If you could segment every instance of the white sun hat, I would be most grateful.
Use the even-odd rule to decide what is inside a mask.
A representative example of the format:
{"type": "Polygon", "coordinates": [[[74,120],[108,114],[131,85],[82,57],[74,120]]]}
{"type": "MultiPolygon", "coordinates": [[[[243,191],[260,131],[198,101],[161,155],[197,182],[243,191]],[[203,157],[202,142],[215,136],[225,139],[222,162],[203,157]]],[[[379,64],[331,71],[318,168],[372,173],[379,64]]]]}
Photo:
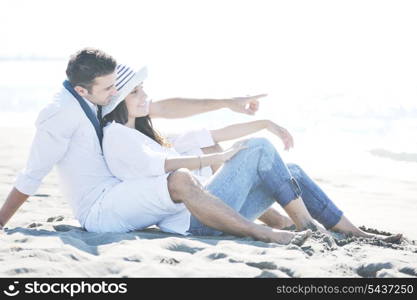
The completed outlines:
{"type": "Polygon", "coordinates": [[[115,85],[117,90],[117,93],[111,100],[108,104],[102,107],[102,117],[103,117],[115,109],[118,104],[123,101],[130,92],[138,85],[145,80],[148,74],[147,67],[145,66],[140,69],[141,70],[135,72],[133,69],[126,65],[119,64],[116,68],[116,72],[117,76],[115,85]]]}

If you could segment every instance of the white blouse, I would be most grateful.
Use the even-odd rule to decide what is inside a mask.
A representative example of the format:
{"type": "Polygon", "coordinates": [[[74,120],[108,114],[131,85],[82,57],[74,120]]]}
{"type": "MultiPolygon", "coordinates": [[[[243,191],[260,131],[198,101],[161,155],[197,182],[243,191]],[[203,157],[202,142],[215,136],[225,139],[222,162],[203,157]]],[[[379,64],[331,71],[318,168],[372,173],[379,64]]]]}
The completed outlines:
{"type": "MultiPolygon", "coordinates": [[[[103,153],[107,164],[113,175],[123,181],[127,180],[153,177],[158,181],[164,184],[160,189],[167,189],[167,178],[170,173],[165,173],[165,160],[169,157],[177,157],[183,155],[199,155],[203,154],[201,148],[208,147],[215,144],[208,129],[203,128],[186,132],[181,134],[172,134],[167,137],[168,141],[172,143],[173,147],[164,147],[144,134],[135,129],[133,129],[113,121],[104,127],[103,148],[103,153]]],[[[188,234],[184,228],[189,228],[189,222],[190,214],[185,206],[180,202],[179,209],[174,214],[178,216],[169,216],[170,221],[165,224],[163,221],[157,224],[163,231],[172,232],[186,235],[188,234]]],[[[204,167],[201,169],[192,171],[202,185],[212,174],[211,167],[204,167]]],[[[156,214],[166,215],[166,211],[152,212],[156,214]]],[[[148,199],[141,199],[141,201],[152,201],[152,196],[148,199]]],[[[144,185],[138,188],[147,189],[148,185],[144,185]]],[[[149,190],[150,195],[155,194],[155,191],[149,190]]],[[[171,198],[162,200],[172,202],[171,198]]],[[[165,197],[169,197],[168,193],[165,197]]]]}

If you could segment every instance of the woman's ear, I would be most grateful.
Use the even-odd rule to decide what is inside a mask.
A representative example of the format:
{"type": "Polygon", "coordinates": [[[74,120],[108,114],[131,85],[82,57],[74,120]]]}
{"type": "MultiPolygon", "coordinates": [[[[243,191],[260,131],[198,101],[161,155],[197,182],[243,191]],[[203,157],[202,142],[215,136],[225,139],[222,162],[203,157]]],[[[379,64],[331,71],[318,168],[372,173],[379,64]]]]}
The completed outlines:
{"type": "Polygon", "coordinates": [[[80,96],[84,97],[88,95],[89,93],[87,89],[81,86],[78,86],[78,85],[74,87],[74,89],[80,96]]]}

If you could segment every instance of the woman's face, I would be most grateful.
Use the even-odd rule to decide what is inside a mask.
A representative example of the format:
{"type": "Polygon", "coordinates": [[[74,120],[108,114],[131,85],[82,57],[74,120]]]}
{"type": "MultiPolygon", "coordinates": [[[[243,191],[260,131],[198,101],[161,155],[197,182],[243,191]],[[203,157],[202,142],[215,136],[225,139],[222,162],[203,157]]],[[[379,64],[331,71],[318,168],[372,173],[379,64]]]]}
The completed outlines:
{"type": "Polygon", "coordinates": [[[149,114],[149,103],[147,94],[144,92],[143,87],[143,83],[141,83],[133,89],[131,93],[126,96],[125,100],[128,111],[129,117],[135,118],[145,116],[149,114]]]}

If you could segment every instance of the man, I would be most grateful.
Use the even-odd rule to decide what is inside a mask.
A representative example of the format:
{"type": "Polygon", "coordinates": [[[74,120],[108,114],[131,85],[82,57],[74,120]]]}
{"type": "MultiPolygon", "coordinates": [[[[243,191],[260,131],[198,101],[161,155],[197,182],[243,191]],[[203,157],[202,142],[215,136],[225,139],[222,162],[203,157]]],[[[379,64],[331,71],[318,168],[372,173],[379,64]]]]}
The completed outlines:
{"type": "MultiPolygon", "coordinates": [[[[113,176],[108,169],[101,150],[102,129],[99,123],[102,105],[106,105],[117,92],[115,71],[116,61],[105,53],[97,49],[83,49],[71,57],[66,70],[68,81],[64,82],[64,87],[55,97],[54,101],[41,111],[36,121],[37,128],[26,167],[19,175],[0,212],[0,227],[2,228],[29,196],[35,194],[43,179],[56,164],[63,193],[69,201],[75,216],[83,227],[90,208],[101,195],[117,186],[120,181],[113,176]]],[[[204,191],[186,169],[179,169],[171,174],[168,179],[169,192],[173,199],[186,199],[187,207],[201,222],[218,230],[240,236],[249,236],[262,241],[288,243],[293,234],[288,234],[287,242],[271,228],[255,224],[244,218],[217,198],[204,191]]],[[[219,100],[209,99],[202,100],[174,98],[153,102],[150,107],[150,117],[181,118],[222,108],[228,108],[236,112],[254,114],[258,108],[258,99],[264,95],[219,100]]],[[[123,190],[121,190],[118,197],[123,197],[123,190]]]]}

